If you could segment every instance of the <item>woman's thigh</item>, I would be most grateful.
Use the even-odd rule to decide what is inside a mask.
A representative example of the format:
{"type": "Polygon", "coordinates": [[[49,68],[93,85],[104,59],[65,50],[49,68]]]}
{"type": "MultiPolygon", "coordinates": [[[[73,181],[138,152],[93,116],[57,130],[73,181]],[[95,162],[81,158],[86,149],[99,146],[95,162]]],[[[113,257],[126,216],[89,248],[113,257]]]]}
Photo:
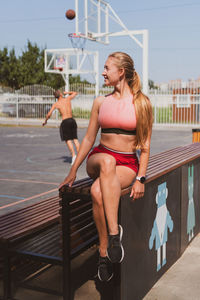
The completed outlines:
{"type": "Polygon", "coordinates": [[[103,160],[107,159],[111,160],[111,162],[116,169],[116,175],[117,175],[122,189],[127,187],[131,185],[136,176],[136,174],[131,168],[124,166],[116,166],[116,161],[114,157],[108,154],[102,153],[98,153],[91,156],[90,157],[87,162],[87,172],[90,177],[94,179],[97,179],[99,176],[100,172],[100,168],[102,161],[103,160]]]}
{"type": "Polygon", "coordinates": [[[116,166],[116,173],[118,177],[119,181],[121,185],[121,189],[123,189],[130,186],[135,178],[136,177],[136,173],[130,168],[126,166],[123,166],[119,165],[121,166],[116,166]]]}
{"type": "MultiPolygon", "coordinates": [[[[130,186],[133,182],[136,176],[136,173],[131,169],[127,167],[123,166],[117,166],[116,169],[116,174],[119,180],[121,187],[121,189],[123,189],[130,186]]],[[[98,188],[97,190],[99,194],[99,189],[101,190],[99,177],[97,178],[95,178],[95,182],[92,184],[96,187],[94,188],[98,188]]]]}

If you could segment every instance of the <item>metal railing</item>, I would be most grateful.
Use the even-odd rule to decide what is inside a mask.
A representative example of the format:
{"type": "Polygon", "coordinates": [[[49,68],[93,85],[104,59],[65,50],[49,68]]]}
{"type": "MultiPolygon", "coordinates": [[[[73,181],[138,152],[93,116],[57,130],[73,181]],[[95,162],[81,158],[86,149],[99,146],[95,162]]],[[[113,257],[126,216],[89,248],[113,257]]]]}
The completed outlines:
{"type": "Polygon", "coordinates": [[[191,126],[200,125],[200,94],[159,94],[154,92],[149,95],[153,107],[154,119],[154,125],[163,124],[161,125],[191,126]]]}
{"type": "MultiPolygon", "coordinates": [[[[0,119],[22,119],[24,118],[29,119],[43,119],[55,101],[55,97],[53,95],[54,90],[50,87],[40,85],[26,86],[22,90],[15,91],[9,88],[0,88],[0,119]]],[[[195,126],[200,126],[200,94],[173,94],[172,91],[163,93],[156,90],[150,90],[149,95],[153,108],[154,120],[154,126],[158,125],[195,126]]],[[[95,96],[95,84],[72,84],[69,89],[79,92],[75,99],[73,99],[72,103],[73,117],[80,119],[89,119],[90,117],[91,110],[95,96]]],[[[111,92],[113,88],[103,87],[100,90],[100,95],[104,95],[111,92]]],[[[59,112],[55,111],[50,119],[60,120],[59,112]]]]}

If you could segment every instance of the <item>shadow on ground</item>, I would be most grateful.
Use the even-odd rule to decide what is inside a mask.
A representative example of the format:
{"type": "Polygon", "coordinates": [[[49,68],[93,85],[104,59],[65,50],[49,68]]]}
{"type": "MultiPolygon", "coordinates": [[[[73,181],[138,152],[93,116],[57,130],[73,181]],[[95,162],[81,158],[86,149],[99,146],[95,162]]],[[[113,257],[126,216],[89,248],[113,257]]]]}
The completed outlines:
{"type": "MultiPolygon", "coordinates": [[[[83,253],[76,258],[72,260],[71,267],[72,267],[71,278],[71,300],[84,300],[88,299],[97,300],[118,300],[114,294],[117,290],[117,286],[119,286],[120,278],[118,278],[116,274],[119,274],[117,267],[118,266],[114,266],[114,276],[112,280],[107,283],[103,283],[98,279],[97,275],[97,271],[98,253],[97,246],[94,246],[83,253]]],[[[19,286],[16,281],[13,287],[13,294],[14,298],[22,300],[33,300],[37,299],[40,300],[44,300],[49,299],[58,300],[62,299],[62,268],[59,266],[53,266],[31,280],[28,281],[28,286],[26,288],[24,284],[19,286]],[[51,294],[47,293],[47,291],[51,290],[51,294]]],[[[22,278],[21,270],[19,270],[20,276],[22,278]]]]}

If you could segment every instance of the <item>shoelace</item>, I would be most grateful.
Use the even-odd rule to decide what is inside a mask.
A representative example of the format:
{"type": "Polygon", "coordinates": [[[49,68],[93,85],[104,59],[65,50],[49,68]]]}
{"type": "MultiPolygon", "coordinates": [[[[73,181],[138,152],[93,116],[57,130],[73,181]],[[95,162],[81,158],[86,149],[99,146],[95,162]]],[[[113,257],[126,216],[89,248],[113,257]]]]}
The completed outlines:
{"type": "Polygon", "coordinates": [[[120,245],[120,241],[119,234],[117,235],[111,236],[110,239],[110,245],[111,247],[115,246],[119,246],[120,245]]]}
{"type": "Polygon", "coordinates": [[[101,265],[106,265],[107,259],[106,257],[100,257],[99,260],[98,265],[101,266],[99,265],[103,266],[101,265]]]}

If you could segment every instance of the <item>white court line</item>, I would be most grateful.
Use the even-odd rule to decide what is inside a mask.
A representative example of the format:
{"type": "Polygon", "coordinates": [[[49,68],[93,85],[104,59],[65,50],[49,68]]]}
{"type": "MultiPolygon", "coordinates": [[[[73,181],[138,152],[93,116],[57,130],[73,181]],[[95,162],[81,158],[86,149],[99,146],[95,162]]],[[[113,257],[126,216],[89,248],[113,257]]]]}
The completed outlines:
{"type": "Polygon", "coordinates": [[[17,204],[25,202],[30,200],[44,195],[55,191],[58,191],[58,188],[54,189],[53,189],[46,192],[44,192],[40,194],[35,195],[31,197],[23,199],[23,200],[18,201],[5,205],[1,207],[0,206],[0,210],[4,209],[5,208],[13,206],[17,204]]]}
{"type": "Polygon", "coordinates": [[[3,198],[16,199],[14,200],[18,199],[19,200],[20,199],[24,199],[24,197],[20,197],[7,195],[0,195],[0,198],[3,198]]]}
{"type": "Polygon", "coordinates": [[[0,181],[10,181],[21,182],[34,183],[49,184],[55,185],[59,185],[59,183],[51,182],[36,181],[32,180],[25,180],[13,179],[9,179],[5,178],[7,179],[0,179],[0,181]]]}

